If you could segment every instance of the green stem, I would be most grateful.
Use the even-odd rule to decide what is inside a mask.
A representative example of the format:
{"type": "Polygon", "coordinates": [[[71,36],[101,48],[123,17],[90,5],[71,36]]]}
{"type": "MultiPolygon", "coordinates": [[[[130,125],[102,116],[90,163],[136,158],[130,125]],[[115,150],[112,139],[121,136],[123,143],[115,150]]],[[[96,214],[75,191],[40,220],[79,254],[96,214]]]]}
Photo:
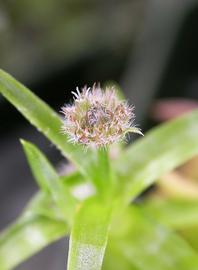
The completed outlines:
{"type": "Polygon", "coordinates": [[[105,197],[107,196],[110,197],[110,195],[114,189],[115,183],[115,178],[112,171],[110,159],[109,154],[109,149],[107,148],[96,149],[96,165],[94,178],[92,180],[97,192],[100,196],[105,197]]]}

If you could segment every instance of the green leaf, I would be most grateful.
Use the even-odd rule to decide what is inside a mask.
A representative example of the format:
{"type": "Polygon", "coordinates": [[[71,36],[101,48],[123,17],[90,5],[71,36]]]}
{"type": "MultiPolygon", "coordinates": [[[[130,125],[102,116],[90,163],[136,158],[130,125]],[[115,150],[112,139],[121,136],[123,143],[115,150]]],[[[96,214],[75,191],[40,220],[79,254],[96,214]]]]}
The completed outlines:
{"type": "Polygon", "coordinates": [[[157,220],[162,223],[166,225],[175,229],[180,229],[193,226],[198,226],[198,201],[188,200],[190,201],[184,200],[179,200],[173,199],[169,200],[157,199],[154,199],[146,201],[140,206],[142,207],[152,216],[157,220]]]}
{"type": "Polygon", "coordinates": [[[102,265],[102,270],[136,270],[139,268],[136,268],[122,252],[121,253],[117,241],[115,245],[114,244],[110,237],[109,238],[104,258],[103,267],[102,265]]]}
{"type": "Polygon", "coordinates": [[[91,151],[87,150],[86,152],[80,145],[76,145],[69,143],[66,135],[61,134],[61,130],[62,122],[58,114],[51,109],[47,104],[40,99],[23,85],[17,81],[11,76],[2,70],[0,70],[0,93],[12,104],[17,108],[26,119],[48,138],[51,142],[55,144],[59,150],[77,166],[77,167],[84,175],[89,176],[93,173],[92,169],[90,165],[90,161],[93,157],[91,151]]]}
{"type": "Polygon", "coordinates": [[[72,220],[75,206],[75,199],[70,193],[67,187],[63,185],[63,184],[60,180],[58,175],[50,163],[41,151],[33,144],[23,140],[21,140],[22,145],[30,165],[32,171],[34,176],[42,190],[46,192],[49,192],[60,210],[67,220],[71,222],[72,220]]]}
{"type": "Polygon", "coordinates": [[[130,207],[117,216],[117,217],[112,224],[112,230],[109,239],[109,249],[112,246],[118,250],[128,260],[140,270],[174,270],[178,269],[183,270],[193,270],[198,269],[198,257],[196,252],[189,246],[187,242],[178,235],[149,217],[146,212],[140,210],[134,206],[130,206],[130,207]]]}
{"type": "Polygon", "coordinates": [[[132,200],[162,175],[183,163],[187,160],[198,154],[198,111],[196,110],[182,117],[164,124],[148,132],[144,138],[140,139],[126,150],[120,157],[115,165],[122,179],[122,184],[124,191],[124,199],[128,202],[132,200]]]}
{"type": "MultiPolygon", "coordinates": [[[[0,262],[1,270],[7,270],[12,268],[26,259],[33,255],[40,250],[54,241],[69,233],[70,229],[66,218],[62,219],[62,218],[59,214],[57,209],[53,203],[51,196],[50,196],[40,190],[31,200],[21,215],[21,217],[12,225],[5,229],[5,231],[0,234],[0,262]],[[36,236],[33,238],[29,237],[29,235],[36,236]],[[43,239],[43,241],[39,240],[39,236],[41,240],[43,239]]],[[[62,180],[63,184],[67,186],[68,180],[71,187],[74,184],[69,180],[73,179],[75,184],[75,174],[79,181],[79,175],[76,173],[71,175],[67,177],[65,176],[62,180]]]]}
{"type": "Polygon", "coordinates": [[[24,260],[31,256],[54,241],[57,240],[68,233],[68,228],[66,223],[43,217],[37,216],[32,217],[19,219],[18,222],[6,230],[0,236],[0,270],[7,270],[11,269],[20,263],[24,260]]]}
{"type": "Polygon", "coordinates": [[[74,270],[78,269],[83,270],[97,270],[101,269],[105,250],[107,244],[107,240],[110,220],[111,212],[111,207],[110,207],[99,202],[97,200],[91,199],[92,200],[85,201],[77,213],[72,230],[71,235],[69,249],[68,270],[74,270]]]}

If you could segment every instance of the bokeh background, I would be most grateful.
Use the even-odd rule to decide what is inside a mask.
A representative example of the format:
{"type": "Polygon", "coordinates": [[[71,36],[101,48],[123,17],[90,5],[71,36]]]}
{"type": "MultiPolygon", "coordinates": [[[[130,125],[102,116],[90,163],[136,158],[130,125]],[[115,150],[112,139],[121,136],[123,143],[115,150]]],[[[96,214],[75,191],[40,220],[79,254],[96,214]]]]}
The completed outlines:
{"type": "MultiPolygon", "coordinates": [[[[155,125],[198,107],[198,0],[69,0],[5,0],[0,2],[0,67],[10,73],[26,85],[58,111],[63,104],[71,100],[71,92],[77,86],[81,87],[86,84],[90,86],[95,82],[101,82],[114,81],[119,83],[129,101],[136,106],[136,122],[145,131],[155,125]]],[[[19,142],[20,137],[34,142],[46,153],[53,163],[60,167],[65,162],[55,148],[36,130],[6,101],[0,95],[0,229],[2,229],[16,218],[37,188],[29,169],[19,142]]],[[[52,245],[17,268],[17,270],[34,269],[65,269],[65,259],[67,238],[52,245]]]]}

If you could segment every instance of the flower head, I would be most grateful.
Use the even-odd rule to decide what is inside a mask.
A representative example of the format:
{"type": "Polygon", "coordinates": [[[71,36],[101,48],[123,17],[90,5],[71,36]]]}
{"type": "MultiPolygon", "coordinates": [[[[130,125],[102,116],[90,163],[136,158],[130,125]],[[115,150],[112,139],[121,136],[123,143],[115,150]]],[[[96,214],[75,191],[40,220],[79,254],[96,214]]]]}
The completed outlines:
{"type": "Polygon", "coordinates": [[[123,140],[127,133],[132,132],[142,134],[140,130],[132,125],[134,118],[134,107],[129,105],[124,101],[119,100],[113,87],[108,87],[103,91],[99,85],[94,84],[92,88],[83,87],[81,93],[77,87],[77,92],[72,92],[74,96],[74,104],[62,107],[62,113],[65,115],[62,129],[69,137],[71,142],[78,143],[88,146],[104,147],[113,143],[123,140]]]}

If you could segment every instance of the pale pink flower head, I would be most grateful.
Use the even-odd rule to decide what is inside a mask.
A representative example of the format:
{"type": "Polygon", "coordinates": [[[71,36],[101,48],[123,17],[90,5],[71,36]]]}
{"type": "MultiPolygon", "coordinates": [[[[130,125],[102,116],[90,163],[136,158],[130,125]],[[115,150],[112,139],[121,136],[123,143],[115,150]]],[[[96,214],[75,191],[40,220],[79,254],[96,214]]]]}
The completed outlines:
{"type": "Polygon", "coordinates": [[[77,87],[77,92],[72,92],[74,96],[74,101],[73,105],[67,105],[61,108],[64,115],[64,119],[62,128],[65,134],[67,134],[71,142],[81,144],[86,146],[105,147],[116,142],[122,141],[127,133],[132,132],[142,134],[140,130],[137,127],[133,126],[134,114],[134,107],[127,104],[126,101],[122,101],[117,97],[116,92],[113,87],[106,87],[106,89],[102,90],[99,85],[94,84],[92,88],[83,87],[81,93],[77,87]]]}

